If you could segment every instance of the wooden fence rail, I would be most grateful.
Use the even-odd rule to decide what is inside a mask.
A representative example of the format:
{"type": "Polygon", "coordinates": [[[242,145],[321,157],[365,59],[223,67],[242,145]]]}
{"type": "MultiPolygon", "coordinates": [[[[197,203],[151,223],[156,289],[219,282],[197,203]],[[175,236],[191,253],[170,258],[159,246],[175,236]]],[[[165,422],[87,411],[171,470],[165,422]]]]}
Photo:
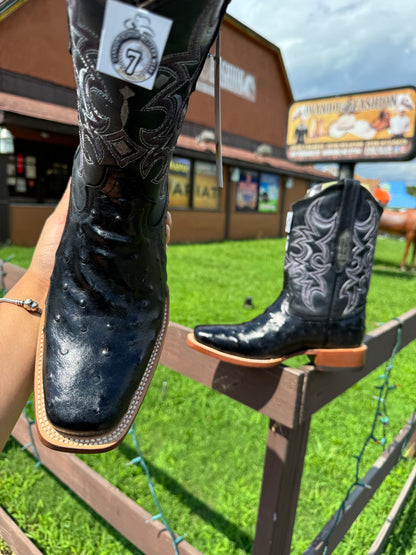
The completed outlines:
{"type": "MultiPolygon", "coordinates": [[[[236,400],[267,416],[270,422],[266,448],[263,477],[253,555],[289,555],[311,419],[315,413],[390,358],[397,336],[397,330],[401,327],[401,349],[416,338],[416,307],[396,319],[369,333],[364,339],[369,349],[365,366],[360,372],[320,372],[310,365],[294,368],[282,366],[271,369],[252,369],[230,365],[206,356],[187,347],[185,341],[189,329],[171,322],[160,362],[169,368],[236,400]]],[[[147,555],[166,555],[173,552],[170,536],[160,521],[152,520],[149,514],[105,480],[74,455],[52,451],[42,446],[34,429],[33,436],[43,464],[73,491],[116,529],[147,555]]],[[[416,444],[416,420],[413,415],[406,426],[380,456],[362,481],[372,488],[357,487],[350,496],[348,507],[342,518],[333,517],[304,553],[308,555],[324,553],[326,535],[331,531],[327,552],[331,553],[399,458],[403,443],[411,434],[411,443],[416,444]]],[[[22,542],[14,524],[0,515],[0,533],[13,549],[13,537],[22,542]]],[[[25,446],[29,441],[26,421],[21,417],[12,435],[25,446]]],[[[22,274],[22,270],[9,264],[6,267],[8,289],[22,274]]],[[[182,540],[176,547],[181,555],[202,555],[194,547],[182,540]]],[[[16,548],[16,553],[39,553],[39,551],[20,551],[16,548]]]]}

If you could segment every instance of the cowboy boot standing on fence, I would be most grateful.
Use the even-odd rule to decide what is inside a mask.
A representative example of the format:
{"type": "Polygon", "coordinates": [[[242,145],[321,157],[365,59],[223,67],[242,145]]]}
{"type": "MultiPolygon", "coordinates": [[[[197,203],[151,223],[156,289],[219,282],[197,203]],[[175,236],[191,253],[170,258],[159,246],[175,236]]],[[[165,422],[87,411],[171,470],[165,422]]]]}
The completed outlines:
{"type": "Polygon", "coordinates": [[[365,308],[371,273],[378,228],[382,208],[370,193],[356,181],[346,180],[326,188],[315,196],[303,199],[293,205],[289,225],[284,267],[284,287],[277,300],[260,315],[251,321],[236,325],[202,325],[196,327],[194,333],[188,336],[188,344],[199,351],[227,362],[254,367],[270,367],[297,354],[309,354],[314,356],[316,366],[321,369],[360,369],[364,364],[366,347],[361,345],[365,331],[365,308]]]}
{"type": "Polygon", "coordinates": [[[168,296],[166,283],[165,224],[168,199],[167,177],[170,160],[186,111],[189,99],[225,11],[227,0],[161,0],[118,2],[99,0],[68,0],[70,42],[77,83],[80,143],[73,167],[69,213],[52,276],[39,342],[35,381],[35,412],[38,431],[43,442],[55,449],[101,451],[115,447],[125,436],[141,404],[158,361],[168,321],[168,296]],[[107,75],[97,69],[100,41],[111,29],[120,10],[126,10],[120,19],[122,28],[112,40],[109,60],[103,59],[117,77],[107,75]],[[160,25],[168,37],[165,47],[160,49],[157,41],[160,25]],[[117,11],[104,22],[104,9],[110,6],[117,11]],[[142,88],[149,79],[154,81],[152,87],[142,88]]]}

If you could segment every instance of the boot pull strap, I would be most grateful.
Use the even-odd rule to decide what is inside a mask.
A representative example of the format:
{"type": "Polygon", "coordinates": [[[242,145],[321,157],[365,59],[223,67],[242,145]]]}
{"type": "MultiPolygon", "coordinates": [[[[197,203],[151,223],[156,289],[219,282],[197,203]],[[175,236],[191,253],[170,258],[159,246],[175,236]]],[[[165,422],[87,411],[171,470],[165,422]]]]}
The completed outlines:
{"type": "Polygon", "coordinates": [[[334,258],[335,268],[338,273],[342,272],[350,259],[352,252],[352,237],[353,231],[359,199],[361,186],[360,182],[352,179],[344,179],[343,184],[342,196],[339,207],[339,216],[337,233],[335,243],[335,247],[334,258]]]}

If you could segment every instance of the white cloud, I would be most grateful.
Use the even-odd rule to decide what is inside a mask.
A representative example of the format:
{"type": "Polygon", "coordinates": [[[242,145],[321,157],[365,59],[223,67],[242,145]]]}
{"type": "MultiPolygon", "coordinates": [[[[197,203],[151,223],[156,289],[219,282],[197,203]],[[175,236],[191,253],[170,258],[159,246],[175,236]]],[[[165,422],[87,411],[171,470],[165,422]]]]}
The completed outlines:
{"type": "Polygon", "coordinates": [[[414,25],[416,21],[416,3],[408,0],[397,0],[393,3],[389,0],[302,0],[283,3],[273,0],[232,0],[228,10],[231,14],[280,47],[296,98],[307,98],[310,90],[321,89],[322,95],[371,89],[373,81],[386,87],[407,84],[416,78],[416,56],[410,58],[416,51],[416,42],[414,34],[414,25]]]}

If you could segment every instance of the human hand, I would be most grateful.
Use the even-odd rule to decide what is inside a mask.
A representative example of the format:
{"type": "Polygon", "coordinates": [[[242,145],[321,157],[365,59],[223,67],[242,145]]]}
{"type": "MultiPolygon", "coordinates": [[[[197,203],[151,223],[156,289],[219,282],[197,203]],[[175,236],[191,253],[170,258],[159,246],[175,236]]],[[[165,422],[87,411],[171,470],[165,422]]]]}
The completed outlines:
{"type": "MultiPolygon", "coordinates": [[[[55,262],[55,254],[60,242],[65,224],[69,206],[70,186],[70,181],[60,201],[53,212],[48,218],[45,223],[35,249],[29,270],[45,287],[47,292],[49,281],[55,262]]],[[[166,235],[168,244],[171,236],[172,218],[171,213],[167,211],[166,235]]]]}
{"type": "Polygon", "coordinates": [[[70,180],[60,201],[51,215],[47,218],[37,243],[30,266],[28,271],[36,276],[40,283],[44,283],[47,291],[49,285],[49,281],[54,265],[56,251],[60,242],[64,227],[68,211],[70,191],[70,180]]]}

